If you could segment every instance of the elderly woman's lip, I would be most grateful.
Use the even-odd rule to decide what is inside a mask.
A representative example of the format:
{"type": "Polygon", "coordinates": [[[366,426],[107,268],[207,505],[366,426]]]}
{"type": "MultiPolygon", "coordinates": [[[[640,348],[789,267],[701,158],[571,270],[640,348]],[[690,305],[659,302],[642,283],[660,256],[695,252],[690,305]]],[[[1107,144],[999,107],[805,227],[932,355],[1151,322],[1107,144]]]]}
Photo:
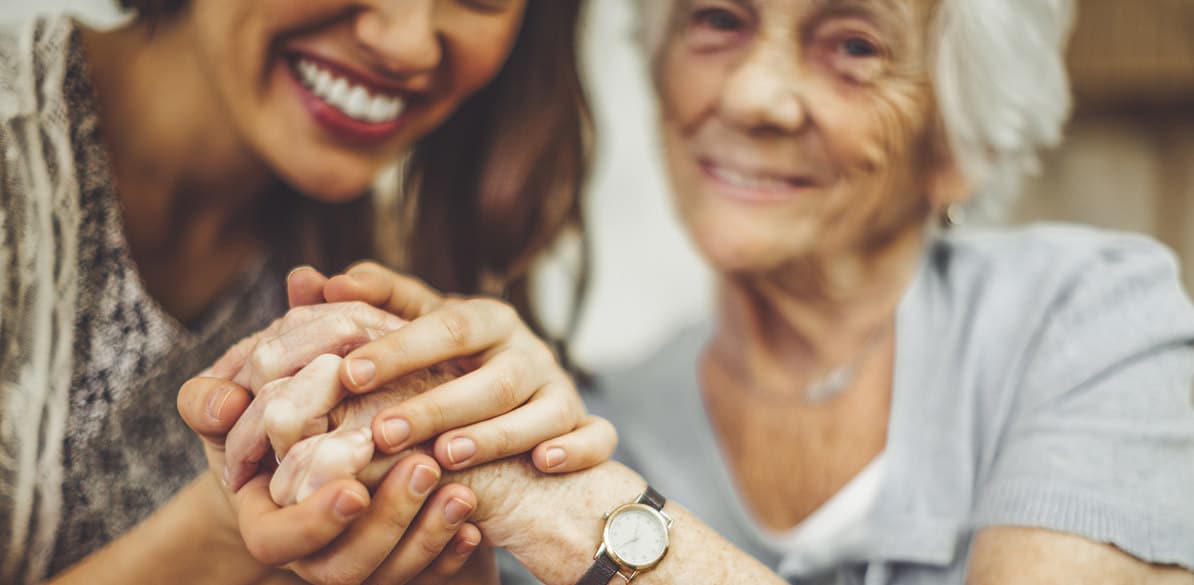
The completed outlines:
{"type": "Polygon", "coordinates": [[[807,176],[796,176],[748,171],[721,164],[708,160],[701,160],[698,165],[706,176],[719,183],[736,191],[749,192],[765,195],[770,199],[787,195],[794,195],[801,191],[819,186],[819,182],[815,179],[807,176]]]}

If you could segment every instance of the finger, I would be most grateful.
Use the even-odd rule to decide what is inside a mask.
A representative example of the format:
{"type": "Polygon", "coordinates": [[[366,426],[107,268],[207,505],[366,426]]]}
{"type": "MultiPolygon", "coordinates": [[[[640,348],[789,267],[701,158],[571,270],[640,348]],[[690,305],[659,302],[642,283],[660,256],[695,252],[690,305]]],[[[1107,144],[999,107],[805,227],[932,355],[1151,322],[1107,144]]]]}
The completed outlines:
{"type": "Polygon", "coordinates": [[[445,431],[492,418],[496,415],[507,413],[526,402],[542,385],[542,373],[536,370],[520,350],[512,349],[499,353],[481,368],[410,398],[399,404],[381,411],[374,419],[374,429],[379,448],[385,453],[392,453],[440,434],[445,431]]]}
{"type": "Polygon", "coordinates": [[[323,289],[329,279],[311,266],[300,266],[291,271],[286,280],[289,307],[293,307],[319,304],[326,302],[323,296],[323,289]]]}
{"type": "Polygon", "coordinates": [[[338,403],[344,394],[338,379],[339,358],[333,355],[324,355],[316,359],[292,377],[279,379],[265,385],[227,436],[224,480],[229,487],[235,491],[257,472],[258,465],[268,452],[272,441],[277,439],[279,458],[296,442],[301,439],[307,422],[324,414],[338,403]]]}
{"type": "Polygon", "coordinates": [[[278,507],[271,499],[268,488],[269,476],[262,474],[252,479],[234,496],[237,503],[239,527],[247,548],[254,558],[266,565],[279,566],[308,556],[324,548],[343,533],[346,527],[365,512],[369,506],[369,494],[363,485],[351,480],[340,480],[327,485],[302,503],[283,508],[278,507]]]}
{"type": "Polygon", "coordinates": [[[200,374],[201,376],[225,379],[233,379],[244,367],[253,349],[263,336],[281,320],[274,321],[266,330],[254,334],[241,340],[228,350],[209,368],[200,374]]]}
{"type": "Polygon", "coordinates": [[[267,436],[277,456],[282,459],[294,444],[311,434],[313,420],[323,419],[326,430],[326,415],[342,401],[347,394],[340,383],[338,373],[341,360],[337,355],[325,354],[318,357],[287,381],[279,384],[269,397],[263,396],[257,401],[264,404],[262,408],[261,426],[248,429],[252,433],[267,436]]]}
{"type": "Polygon", "coordinates": [[[567,473],[591,468],[609,459],[617,448],[618,438],[616,428],[608,420],[594,416],[587,416],[575,430],[559,437],[544,442],[535,447],[532,453],[532,460],[539,471],[552,474],[567,473]]]}
{"type": "Polygon", "coordinates": [[[485,299],[475,299],[463,302],[447,303],[391,333],[354,350],[346,356],[346,362],[342,367],[342,379],[349,390],[360,393],[369,391],[418,370],[447,361],[493,349],[507,342],[521,323],[514,309],[501,302],[485,299]]]}
{"type": "Polygon", "coordinates": [[[385,310],[407,320],[413,320],[431,311],[443,302],[442,296],[434,289],[417,278],[397,273],[372,262],[364,262],[352,266],[345,274],[334,277],[328,281],[324,288],[324,295],[329,302],[352,301],[362,301],[385,310]]]}
{"type": "Polygon", "coordinates": [[[437,438],[434,447],[435,456],[446,469],[458,470],[529,451],[542,442],[565,434],[574,429],[584,412],[583,407],[572,393],[557,386],[549,386],[524,405],[508,413],[446,433],[437,438]]]}
{"type": "Polygon", "coordinates": [[[411,527],[407,531],[392,553],[385,559],[368,582],[372,584],[405,583],[434,565],[440,557],[454,553],[450,546],[464,522],[476,507],[476,499],[470,489],[458,484],[452,484],[439,489],[427,502],[411,527]]]}
{"type": "Polygon", "coordinates": [[[372,458],[374,447],[370,429],[339,429],[331,433],[309,438],[295,447],[295,457],[288,456],[283,458],[270,483],[270,491],[275,503],[282,505],[290,505],[303,502],[321,487],[338,479],[351,479],[369,464],[372,458]]]}
{"type": "Polygon", "coordinates": [[[295,568],[299,575],[312,582],[328,582],[332,576],[342,583],[347,576],[352,582],[361,582],[376,571],[408,531],[424,502],[439,481],[440,471],[433,459],[422,455],[414,455],[402,461],[389,473],[376,492],[372,506],[335,543],[317,554],[296,564],[295,568]]]}
{"type": "Polygon", "coordinates": [[[407,585],[439,585],[448,581],[459,573],[480,544],[482,537],[480,530],[473,524],[465,523],[456,534],[433,564],[407,585]]]}
{"type": "Polygon", "coordinates": [[[214,445],[224,445],[225,437],[250,404],[251,396],[248,391],[233,383],[222,379],[196,377],[189,380],[180,389],[177,401],[177,406],[181,417],[192,430],[214,445]]]}
{"type": "Polygon", "coordinates": [[[406,323],[395,316],[363,303],[337,303],[292,309],[288,315],[289,323],[283,325],[276,334],[261,339],[253,349],[245,368],[234,380],[255,392],[267,383],[278,378],[292,375],[320,354],[342,355],[372,340],[402,327],[406,323]]]}

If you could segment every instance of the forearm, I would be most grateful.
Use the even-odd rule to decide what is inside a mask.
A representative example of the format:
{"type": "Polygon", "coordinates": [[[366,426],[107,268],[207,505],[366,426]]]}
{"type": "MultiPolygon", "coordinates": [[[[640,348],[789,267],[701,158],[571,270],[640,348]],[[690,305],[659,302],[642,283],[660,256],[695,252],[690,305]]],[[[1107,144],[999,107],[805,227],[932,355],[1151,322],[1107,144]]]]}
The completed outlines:
{"type": "Polygon", "coordinates": [[[178,583],[234,585],[256,583],[271,572],[250,557],[236,531],[226,528],[235,525],[232,513],[212,475],[205,473],[172,499],[163,507],[128,533],[92,555],[51,581],[52,585],[123,585],[129,583],[178,583]]]}
{"type": "MultiPolygon", "coordinates": [[[[505,516],[482,520],[480,526],[490,543],[507,549],[546,585],[573,585],[590,566],[601,541],[604,513],[631,501],[643,492],[646,482],[637,474],[620,464],[609,462],[589,470],[562,476],[539,476],[505,516]]],[[[636,585],[671,584],[699,585],[738,582],[784,584],[783,580],[746,553],[736,548],[677,504],[669,502],[664,510],[674,519],[668,553],[659,565],[635,578],[636,585]]]]}

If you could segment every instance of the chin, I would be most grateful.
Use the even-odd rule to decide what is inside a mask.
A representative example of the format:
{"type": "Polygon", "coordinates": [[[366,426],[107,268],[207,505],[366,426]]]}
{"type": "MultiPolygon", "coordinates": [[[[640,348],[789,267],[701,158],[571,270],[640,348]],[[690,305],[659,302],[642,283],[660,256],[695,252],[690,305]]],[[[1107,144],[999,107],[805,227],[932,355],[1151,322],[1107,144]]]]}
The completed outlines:
{"type": "Polygon", "coordinates": [[[289,164],[278,169],[280,175],[290,186],[309,198],[326,203],[349,203],[362,197],[371,190],[378,171],[371,165],[364,165],[359,162],[336,160],[341,157],[318,157],[312,164],[289,164]]]}
{"type": "Polygon", "coordinates": [[[776,242],[765,239],[754,234],[736,234],[728,233],[724,230],[694,230],[693,239],[701,255],[717,273],[757,273],[768,272],[783,264],[791,255],[780,248],[776,242]]]}

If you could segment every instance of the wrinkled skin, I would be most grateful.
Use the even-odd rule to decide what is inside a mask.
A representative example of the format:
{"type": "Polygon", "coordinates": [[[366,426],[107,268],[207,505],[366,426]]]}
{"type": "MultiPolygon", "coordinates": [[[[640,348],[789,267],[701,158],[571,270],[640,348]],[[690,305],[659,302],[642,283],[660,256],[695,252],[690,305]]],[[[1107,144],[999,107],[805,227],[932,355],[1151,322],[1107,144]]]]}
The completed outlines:
{"type": "Polygon", "coordinates": [[[300,502],[324,484],[339,478],[354,477],[372,489],[396,463],[408,454],[416,451],[430,453],[429,447],[422,445],[392,455],[376,454],[371,429],[372,418],[380,411],[459,376],[461,369],[449,364],[444,364],[404,377],[401,381],[364,395],[348,396],[339,383],[336,374],[340,358],[326,355],[319,358],[294,377],[291,389],[296,397],[333,396],[343,399],[326,416],[316,420],[302,420],[296,417],[297,411],[284,402],[276,401],[266,408],[266,426],[276,453],[280,453],[280,464],[270,484],[271,495],[277,505],[284,506],[300,502]],[[286,435],[295,436],[291,430],[302,427],[304,438],[293,443],[286,442],[286,435]]]}

